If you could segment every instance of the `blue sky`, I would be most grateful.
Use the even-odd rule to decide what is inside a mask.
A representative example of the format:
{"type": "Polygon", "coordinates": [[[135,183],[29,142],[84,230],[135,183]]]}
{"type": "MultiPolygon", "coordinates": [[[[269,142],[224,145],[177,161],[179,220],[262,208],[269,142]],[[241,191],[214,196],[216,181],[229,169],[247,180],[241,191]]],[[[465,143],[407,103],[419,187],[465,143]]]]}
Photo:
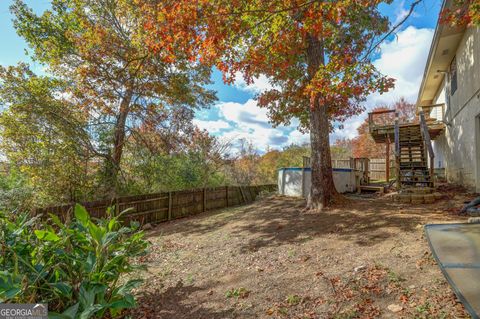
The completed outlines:
{"type": "MultiPolygon", "coordinates": [[[[219,102],[207,110],[199,111],[196,116],[195,123],[202,128],[206,129],[212,134],[228,140],[233,141],[243,138],[251,141],[261,153],[270,148],[278,149],[293,143],[303,143],[308,141],[308,136],[297,131],[295,121],[288,126],[273,128],[268,122],[268,115],[266,110],[258,108],[254,99],[255,94],[269,87],[268,79],[260,77],[253,85],[247,86],[240,77],[234,85],[228,86],[223,84],[221,74],[216,70],[211,77],[214,83],[211,87],[217,91],[219,102]]],[[[388,104],[403,96],[413,103],[416,98],[441,4],[441,0],[424,0],[416,9],[414,13],[401,28],[395,37],[381,45],[381,51],[374,62],[378,69],[385,74],[397,79],[396,87],[393,91],[381,96],[377,94],[370,96],[365,104],[367,110],[381,104],[388,104]]],[[[13,65],[21,61],[32,63],[32,69],[37,72],[41,72],[42,66],[32,62],[25,52],[27,48],[25,42],[16,34],[11,21],[12,17],[8,8],[13,1],[7,0],[0,0],[0,65],[13,65]]],[[[400,20],[407,12],[413,0],[396,0],[390,5],[383,5],[381,11],[390,18],[392,23],[400,20]]],[[[346,121],[344,130],[336,130],[331,136],[331,142],[338,138],[351,138],[355,136],[357,128],[365,118],[366,113],[346,121]]],[[[49,8],[49,0],[25,0],[38,14],[49,8]]]]}

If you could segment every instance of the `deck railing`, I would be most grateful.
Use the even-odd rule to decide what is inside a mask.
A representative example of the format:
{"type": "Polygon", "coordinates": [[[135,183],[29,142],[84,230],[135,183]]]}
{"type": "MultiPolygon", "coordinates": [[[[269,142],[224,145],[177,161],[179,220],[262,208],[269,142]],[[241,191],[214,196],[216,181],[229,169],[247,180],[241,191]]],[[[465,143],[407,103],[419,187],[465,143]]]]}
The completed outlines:
{"type": "Polygon", "coordinates": [[[444,120],[445,114],[445,103],[441,103],[437,104],[423,106],[420,106],[420,110],[419,113],[423,111],[425,118],[426,121],[432,120],[438,122],[440,122],[444,120]]]}
{"type": "Polygon", "coordinates": [[[423,111],[420,111],[419,115],[420,119],[420,126],[422,135],[424,142],[425,145],[428,152],[430,163],[429,162],[430,170],[430,175],[432,179],[432,183],[433,182],[434,174],[434,157],[435,157],[432,145],[429,131],[428,126],[426,122],[425,115],[423,111]]]}
{"type": "Polygon", "coordinates": [[[376,111],[368,113],[369,127],[370,132],[374,131],[377,128],[381,126],[393,126],[395,118],[393,116],[396,111],[394,110],[383,110],[381,111],[376,111]],[[378,122],[381,121],[381,123],[378,122]]]}

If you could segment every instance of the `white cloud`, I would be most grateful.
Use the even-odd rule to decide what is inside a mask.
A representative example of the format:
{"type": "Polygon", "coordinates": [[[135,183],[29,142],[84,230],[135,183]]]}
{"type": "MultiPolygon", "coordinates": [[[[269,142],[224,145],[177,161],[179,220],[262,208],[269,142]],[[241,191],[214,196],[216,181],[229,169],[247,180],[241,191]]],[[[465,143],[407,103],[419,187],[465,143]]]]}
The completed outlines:
{"type": "Polygon", "coordinates": [[[304,134],[297,130],[293,130],[289,135],[288,145],[289,144],[300,144],[310,143],[310,138],[309,134],[304,134]]]}
{"type": "Polygon", "coordinates": [[[264,151],[270,148],[280,148],[288,144],[289,139],[287,130],[291,130],[291,128],[274,128],[269,122],[266,108],[260,108],[255,100],[249,99],[246,103],[226,102],[220,102],[215,107],[218,111],[219,117],[232,124],[233,129],[221,135],[230,140],[245,139],[252,142],[260,151],[264,151]]]}
{"type": "Polygon", "coordinates": [[[272,89],[273,87],[269,82],[268,78],[266,76],[262,75],[261,75],[257,78],[255,78],[251,84],[247,84],[240,72],[237,72],[236,75],[235,79],[234,86],[243,91],[249,92],[254,94],[263,92],[264,91],[272,89]]]}
{"type": "MultiPolygon", "coordinates": [[[[410,26],[398,33],[396,38],[381,45],[381,54],[374,64],[381,73],[396,79],[395,88],[386,94],[373,94],[369,96],[365,104],[367,111],[360,115],[351,118],[343,124],[343,130],[336,130],[330,137],[331,143],[340,138],[354,138],[357,134],[357,129],[363,122],[367,116],[367,112],[380,104],[391,105],[401,97],[405,97],[409,102],[415,102],[426,62],[433,33],[433,29],[420,29],[410,26]]],[[[209,111],[217,113],[218,120],[195,120],[196,124],[216,135],[232,141],[244,138],[252,142],[261,152],[271,148],[281,148],[293,143],[301,144],[309,141],[309,136],[295,130],[299,122],[294,120],[290,126],[273,128],[269,121],[267,110],[258,106],[255,100],[250,99],[244,103],[228,102],[220,102],[209,111]]],[[[251,85],[246,85],[242,78],[237,76],[236,87],[251,93],[258,93],[271,87],[266,77],[261,77],[251,85]]]]}
{"type": "Polygon", "coordinates": [[[398,33],[394,40],[385,42],[380,46],[381,52],[380,58],[374,61],[374,64],[381,73],[396,79],[395,88],[386,94],[381,95],[377,94],[372,96],[369,102],[377,102],[392,103],[402,96],[411,102],[415,102],[421,82],[431,43],[434,31],[433,29],[418,29],[410,25],[409,27],[398,33]]]}
{"type": "Polygon", "coordinates": [[[249,99],[245,103],[227,102],[221,102],[214,106],[210,111],[216,113],[217,120],[199,119],[195,119],[194,123],[201,128],[205,129],[214,135],[218,136],[227,141],[234,143],[234,149],[239,146],[239,140],[244,139],[254,144],[259,152],[264,152],[269,149],[280,149],[292,143],[303,143],[308,141],[308,135],[303,135],[295,129],[299,121],[293,121],[293,123],[287,127],[283,126],[274,128],[269,122],[267,109],[259,107],[254,99],[249,99]]]}
{"type": "Polygon", "coordinates": [[[382,105],[391,105],[401,97],[405,97],[408,102],[415,103],[417,97],[429,51],[430,46],[434,32],[434,30],[424,28],[420,29],[410,26],[403,30],[397,33],[397,37],[393,40],[384,42],[380,47],[381,51],[380,57],[373,62],[376,68],[383,74],[396,79],[395,88],[388,92],[381,95],[377,93],[370,95],[365,104],[367,111],[360,115],[348,119],[344,124],[344,129],[335,131],[333,135],[333,139],[344,138],[351,138],[357,135],[356,129],[360,126],[367,116],[367,112],[377,106],[382,105]]]}
{"type": "MultiPolygon", "coordinates": [[[[405,0],[402,0],[395,10],[395,20],[393,24],[393,25],[397,25],[399,23],[408,16],[408,15],[410,11],[410,7],[406,8],[405,7],[405,0]]],[[[416,12],[412,12],[411,15],[411,17],[419,17],[419,16],[416,12]]]]}
{"type": "Polygon", "coordinates": [[[193,123],[201,129],[204,129],[211,133],[219,133],[223,130],[226,130],[233,127],[230,124],[223,120],[205,120],[195,119],[194,118],[193,123]]]}
{"type": "Polygon", "coordinates": [[[344,124],[343,122],[343,128],[340,130],[337,129],[331,136],[330,140],[333,142],[338,139],[341,139],[346,138],[351,139],[357,136],[358,134],[357,130],[359,126],[363,123],[366,117],[366,113],[360,115],[349,118],[344,124]]]}
{"type": "Polygon", "coordinates": [[[272,126],[268,123],[269,119],[265,108],[260,108],[255,100],[250,99],[244,104],[233,102],[222,102],[216,105],[216,107],[219,111],[220,115],[224,117],[227,120],[235,122],[238,125],[245,128],[259,126],[264,127],[268,127],[272,126]]]}

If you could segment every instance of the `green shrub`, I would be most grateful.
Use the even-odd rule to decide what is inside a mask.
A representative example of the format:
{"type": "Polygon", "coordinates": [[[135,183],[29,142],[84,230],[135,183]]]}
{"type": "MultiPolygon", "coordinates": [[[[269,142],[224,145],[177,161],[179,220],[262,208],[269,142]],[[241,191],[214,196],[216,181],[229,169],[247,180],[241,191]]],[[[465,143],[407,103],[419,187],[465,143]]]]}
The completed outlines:
{"type": "Polygon", "coordinates": [[[107,209],[108,218],[102,219],[91,218],[83,206],[77,205],[74,212],[76,217],[70,222],[61,222],[57,216],[51,215],[49,220],[45,221],[38,217],[30,218],[27,214],[11,215],[0,213],[0,302],[35,303],[39,302],[48,303],[51,316],[55,318],[99,318],[107,316],[114,317],[119,316],[124,309],[135,307],[135,302],[131,291],[142,282],[136,279],[126,281],[125,275],[139,268],[131,263],[131,258],[145,254],[147,246],[138,224],[133,223],[128,227],[120,225],[119,216],[113,217],[113,209],[107,209]]]}

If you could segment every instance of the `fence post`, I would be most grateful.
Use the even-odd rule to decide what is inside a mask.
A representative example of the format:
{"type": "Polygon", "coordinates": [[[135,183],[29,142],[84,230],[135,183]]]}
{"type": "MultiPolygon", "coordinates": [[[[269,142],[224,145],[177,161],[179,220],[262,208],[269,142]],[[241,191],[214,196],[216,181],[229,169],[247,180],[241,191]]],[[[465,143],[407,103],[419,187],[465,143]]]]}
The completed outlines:
{"type": "Polygon", "coordinates": [[[207,208],[206,202],[207,204],[206,188],[203,188],[203,210],[201,211],[206,212],[207,208]]]}
{"type": "Polygon", "coordinates": [[[305,197],[305,167],[302,167],[301,173],[302,175],[302,180],[301,184],[302,190],[302,197],[305,197]]]}
{"type": "Polygon", "coordinates": [[[119,216],[120,213],[119,202],[118,196],[116,196],[115,199],[115,216],[119,216]]]}
{"type": "Polygon", "coordinates": [[[365,160],[365,166],[366,176],[367,184],[370,184],[370,160],[371,159],[367,158],[365,160]]]}
{"type": "Polygon", "coordinates": [[[168,220],[171,220],[172,218],[172,192],[169,192],[168,195],[168,220]]]}
{"type": "Polygon", "coordinates": [[[244,192],[243,193],[243,189],[242,186],[239,186],[239,188],[241,195],[243,203],[245,204],[247,203],[244,192]]]}
{"type": "Polygon", "coordinates": [[[228,186],[224,187],[226,188],[226,207],[230,206],[229,205],[228,190],[228,186]]]}

